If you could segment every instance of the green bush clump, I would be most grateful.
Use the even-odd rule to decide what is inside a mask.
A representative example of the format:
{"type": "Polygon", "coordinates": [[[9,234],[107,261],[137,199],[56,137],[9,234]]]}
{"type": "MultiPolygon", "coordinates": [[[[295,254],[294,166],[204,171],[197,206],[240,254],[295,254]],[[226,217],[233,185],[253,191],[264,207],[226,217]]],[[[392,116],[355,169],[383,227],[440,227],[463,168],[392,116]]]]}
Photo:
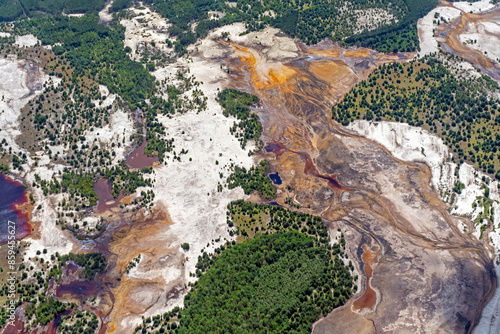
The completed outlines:
{"type": "Polygon", "coordinates": [[[180,320],[179,333],[229,333],[233,332],[248,333],[310,333],[312,324],[321,314],[325,315],[335,307],[343,304],[350,295],[352,282],[340,273],[349,274],[342,271],[343,265],[338,256],[332,261],[330,254],[326,247],[315,246],[315,239],[295,231],[256,235],[255,238],[229,248],[216,257],[213,263],[185,298],[185,307],[180,320]]]}
{"type": "Polygon", "coordinates": [[[272,199],[276,197],[276,189],[267,174],[270,170],[270,165],[268,161],[264,160],[257,166],[253,166],[247,172],[246,168],[236,166],[233,173],[228,178],[228,188],[231,189],[241,186],[246,194],[250,194],[254,191],[258,191],[260,195],[266,199],[272,199]]]}
{"type": "Polygon", "coordinates": [[[84,13],[92,11],[98,11],[104,7],[105,0],[4,0],[0,6],[0,21],[11,21],[18,18],[37,17],[49,14],[57,15],[63,13],[67,14],[78,13],[84,13]]]}
{"type": "Polygon", "coordinates": [[[59,257],[60,264],[64,264],[68,261],[72,261],[79,266],[84,268],[82,276],[87,279],[93,279],[97,273],[101,272],[105,269],[106,265],[106,258],[102,255],[98,253],[79,254],[70,253],[59,257]]]}
{"type": "Polygon", "coordinates": [[[256,114],[250,112],[250,106],[258,102],[259,100],[257,96],[233,89],[226,88],[218,94],[218,100],[224,110],[223,111],[224,116],[228,117],[229,115],[238,118],[239,122],[235,122],[232,128],[230,129],[231,133],[237,137],[242,148],[245,148],[248,140],[254,140],[259,148],[263,145],[260,140],[260,136],[262,132],[262,126],[256,114]]]}

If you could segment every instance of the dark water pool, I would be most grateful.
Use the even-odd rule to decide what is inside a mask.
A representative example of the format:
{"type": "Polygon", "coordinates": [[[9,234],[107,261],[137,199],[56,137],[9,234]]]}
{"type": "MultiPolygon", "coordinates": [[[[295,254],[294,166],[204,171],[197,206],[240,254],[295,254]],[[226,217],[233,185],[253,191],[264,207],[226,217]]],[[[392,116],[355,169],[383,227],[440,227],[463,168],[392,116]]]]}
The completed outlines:
{"type": "Polygon", "coordinates": [[[7,242],[9,235],[9,225],[12,232],[12,226],[15,226],[15,233],[16,239],[25,238],[30,232],[29,218],[27,213],[23,213],[22,210],[18,209],[18,206],[27,202],[27,196],[24,188],[22,184],[9,178],[3,174],[0,173],[0,243],[7,242]]]}
{"type": "Polygon", "coordinates": [[[272,180],[273,184],[280,185],[282,184],[282,181],[278,173],[279,172],[277,172],[273,174],[269,174],[269,178],[272,180]]]}

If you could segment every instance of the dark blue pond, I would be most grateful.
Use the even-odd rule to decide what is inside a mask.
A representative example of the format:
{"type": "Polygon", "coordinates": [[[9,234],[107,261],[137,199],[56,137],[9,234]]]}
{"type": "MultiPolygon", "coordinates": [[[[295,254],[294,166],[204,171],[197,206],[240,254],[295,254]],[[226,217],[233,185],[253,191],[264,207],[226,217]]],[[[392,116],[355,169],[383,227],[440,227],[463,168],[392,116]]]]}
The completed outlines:
{"type": "Polygon", "coordinates": [[[17,206],[27,202],[27,198],[25,190],[22,184],[11,179],[0,173],[0,243],[7,242],[9,234],[9,225],[11,226],[10,231],[13,231],[12,227],[14,227],[16,239],[23,238],[29,234],[30,230],[28,215],[23,213],[17,206]]]}
{"type": "Polygon", "coordinates": [[[279,185],[282,184],[282,181],[278,173],[279,172],[277,172],[273,174],[269,174],[269,178],[272,180],[273,184],[279,185]]]}

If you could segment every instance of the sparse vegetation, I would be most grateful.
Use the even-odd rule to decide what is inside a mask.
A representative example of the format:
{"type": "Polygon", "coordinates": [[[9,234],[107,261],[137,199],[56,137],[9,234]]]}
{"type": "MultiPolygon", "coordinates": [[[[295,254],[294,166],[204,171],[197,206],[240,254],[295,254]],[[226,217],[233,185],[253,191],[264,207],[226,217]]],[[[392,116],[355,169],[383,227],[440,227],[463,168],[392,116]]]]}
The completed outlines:
{"type": "Polygon", "coordinates": [[[356,119],[362,119],[378,121],[386,120],[407,123],[414,126],[420,126],[431,131],[440,136],[459,162],[467,161],[483,171],[500,179],[500,157],[498,152],[500,148],[500,102],[489,92],[498,92],[498,85],[485,77],[475,78],[457,78],[450,68],[453,58],[445,63],[435,58],[427,58],[420,61],[415,61],[405,64],[396,64],[384,65],[372,73],[368,80],[364,81],[350,91],[339,104],[333,107],[333,118],[344,125],[356,119]]]}
{"type": "MultiPolygon", "coordinates": [[[[90,280],[94,278],[96,274],[103,271],[106,265],[106,260],[102,255],[97,253],[77,254],[72,253],[61,256],[57,253],[51,256],[50,262],[38,257],[43,252],[37,252],[38,256],[32,259],[38,264],[36,269],[32,266],[28,268],[20,261],[16,261],[16,270],[23,275],[15,276],[9,275],[8,278],[15,280],[14,285],[16,288],[16,307],[24,303],[27,303],[26,314],[28,321],[28,326],[44,325],[50,322],[53,318],[69,309],[76,310],[77,306],[74,304],[63,303],[47,293],[49,282],[53,279],[55,284],[60,282],[64,268],[70,260],[80,267],[80,276],[85,279],[90,280]]],[[[6,308],[10,302],[8,298],[4,298],[9,294],[9,283],[2,278],[3,283],[0,292],[0,298],[4,304],[0,311],[0,326],[5,324],[7,313],[5,312],[6,308]]],[[[16,242],[15,247],[17,256],[21,256],[23,247],[21,242],[16,242]]],[[[0,273],[6,273],[12,270],[6,270],[2,261],[2,266],[0,273]]],[[[44,249],[43,254],[47,254],[44,249]]],[[[5,256],[5,251],[1,256],[5,256]]]]}
{"type": "Polygon", "coordinates": [[[74,311],[69,315],[62,316],[60,325],[59,325],[57,333],[60,334],[77,334],[81,333],[86,334],[94,334],[98,328],[99,324],[99,321],[94,313],[84,310],[85,311],[77,310],[79,311],[74,311]]]}

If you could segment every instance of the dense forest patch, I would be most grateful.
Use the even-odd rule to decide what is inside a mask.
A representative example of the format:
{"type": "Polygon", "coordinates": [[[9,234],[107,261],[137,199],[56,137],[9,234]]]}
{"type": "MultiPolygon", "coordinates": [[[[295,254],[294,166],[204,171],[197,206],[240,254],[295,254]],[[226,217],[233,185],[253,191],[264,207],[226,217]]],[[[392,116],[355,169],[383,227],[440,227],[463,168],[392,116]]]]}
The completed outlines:
{"type": "MultiPolygon", "coordinates": [[[[307,0],[299,2],[285,2],[278,0],[237,0],[229,2],[222,0],[147,0],[143,1],[169,20],[173,24],[169,30],[170,34],[175,37],[174,46],[177,53],[184,54],[187,46],[194,43],[197,39],[205,37],[210,29],[236,22],[244,22],[249,31],[260,30],[267,26],[273,26],[281,29],[290,36],[298,38],[308,44],[314,44],[328,37],[336,41],[344,41],[349,45],[356,44],[374,48],[380,51],[413,51],[418,49],[418,39],[416,26],[417,20],[437,5],[437,0],[356,0],[347,2],[342,0],[307,0]],[[220,13],[219,17],[210,16],[209,12],[220,13]]],[[[84,2],[80,0],[63,1],[59,0],[9,0],[0,7],[1,20],[7,21],[22,17],[37,17],[45,14],[76,13],[85,13],[99,10],[104,6],[104,0],[93,0],[84,2]]],[[[112,13],[124,9],[131,4],[132,0],[115,0],[110,9],[112,13]]]]}
{"type": "Polygon", "coordinates": [[[228,117],[229,115],[238,118],[239,122],[235,122],[233,126],[230,130],[231,134],[235,135],[238,139],[242,148],[245,149],[248,140],[254,140],[258,149],[262,148],[262,143],[260,139],[260,136],[262,132],[262,126],[256,114],[250,112],[250,106],[258,102],[258,97],[238,90],[226,88],[218,94],[218,100],[224,109],[223,112],[224,116],[228,117]]]}
{"type": "Polygon", "coordinates": [[[337,270],[344,267],[339,259],[332,260],[328,248],[315,246],[315,239],[294,231],[266,235],[260,234],[244,243],[230,247],[215,258],[213,263],[188,294],[185,298],[185,307],[180,320],[179,333],[227,333],[237,331],[243,333],[310,333],[312,323],[322,314],[326,315],[331,309],[344,303],[346,297],[340,293],[346,288],[349,297],[351,281],[347,281],[347,288],[342,278],[338,276],[337,270]]]}
{"type": "Polygon", "coordinates": [[[369,78],[352,89],[339,104],[333,107],[332,112],[333,118],[344,125],[356,119],[403,122],[415,126],[420,126],[440,136],[459,162],[467,161],[483,171],[500,179],[500,101],[492,96],[489,92],[499,92],[498,84],[486,76],[458,79],[447,65],[449,61],[444,62],[433,58],[425,59],[404,64],[396,64],[384,65],[372,73],[369,78]]]}
{"type": "Polygon", "coordinates": [[[70,18],[62,16],[50,16],[38,19],[19,21],[15,26],[17,33],[33,33],[43,44],[50,45],[61,43],[61,47],[54,50],[56,54],[62,55],[74,69],[73,76],[81,77],[86,75],[99,83],[107,86],[111,93],[115,93],[119,95],[130,104],[132,110],[138,103],[151,96],[155,90],[154,80],[148,70],[141,64],[130,59],[123,46],[124,28],[118,24],[110,28],[100,24],[98,14],[88,14],[80,18],[70,18]]]}
{"type": "Polygon", "coordinates": [[[0,6],[0,21],[11,21],[20,18],[37,17],[49,14],[53,14],[54,15],[64,13],[64,14],[85,13],[91,11],[98,11],[103,8],[106,0],[4,0],[0,6]]]}
{"type": "Polygon", "coordinates": [[[298,212],[289,211],[278,206],[254,204],[240,200],[229,204],[228,209],[228,223],[231,228],[256,217],[265,217],[258,230],[238,243],[228,242],[216,250],[213,257],[204,252],[198,259],[196,275],[200,277],[185,298],[185,308],[144,319],[143,324],[135,329],[136,333],[151,333],[157,331],[168,333],[310,333],[312,324],[321,315],[325,315],[344,303],[357,288],[353,283],[353,278],[341,259],[344,252],[345,241],[341,235],[339,243],[331,245],[327,229],[321,218],[298,212]]]}
{"type": "Polygon", "coordinates": [[[308,44],[315,44],[325,38],[330,38],[336,41],[345,41],[348,45],[356,44],[371,47],[381,51],[412,51],[418,49],[418,39],[416,26],[417,20],[437,5],[437,0],[357,0],[348,2],[339,0],[309,0],[297,2],[292,1],[286,2],[278,0],[237,0],[228,2],[220,0],[213,1],[201,0],[185,0],[179,1],[147,0],[159,12],[174,24],[170,32],[177,37],[176,50],[184,50],[186,46],[205,36],[210,29],[235,22],[245,22],[248,31],[260,30],[267,26],[273,26],[281,29],[290,36],[298,38],[308,44]],[[208,16],[208,11],[218,11],[225,14],[220,19],[213,19],[208,16]],[[386,12],[386,19],[380,18],[380,22],[365,23],[375,16],[381,16],[386,12]],[[194,22],[199,22],[193,32],[192,26],[194,22]],[[374,9],[383,10],[375,13],[369,11],[374,9]],[[359,28],[363,27],[364,31],[360,33],[359,28]]]}
{"type": "Polygon", "coordinates": [[[259,192],[260,196],[266,199],[272,199],[276,197],[276,189],[267,174],[270,172],[270,163],[263,159],[258,166],[252,166],[247,172],[247,169],[243,167],[235,166],[234,171],[227,179],[229,189],[232,189],[241,186],[247,195],[255,191],[259,192]]]}

